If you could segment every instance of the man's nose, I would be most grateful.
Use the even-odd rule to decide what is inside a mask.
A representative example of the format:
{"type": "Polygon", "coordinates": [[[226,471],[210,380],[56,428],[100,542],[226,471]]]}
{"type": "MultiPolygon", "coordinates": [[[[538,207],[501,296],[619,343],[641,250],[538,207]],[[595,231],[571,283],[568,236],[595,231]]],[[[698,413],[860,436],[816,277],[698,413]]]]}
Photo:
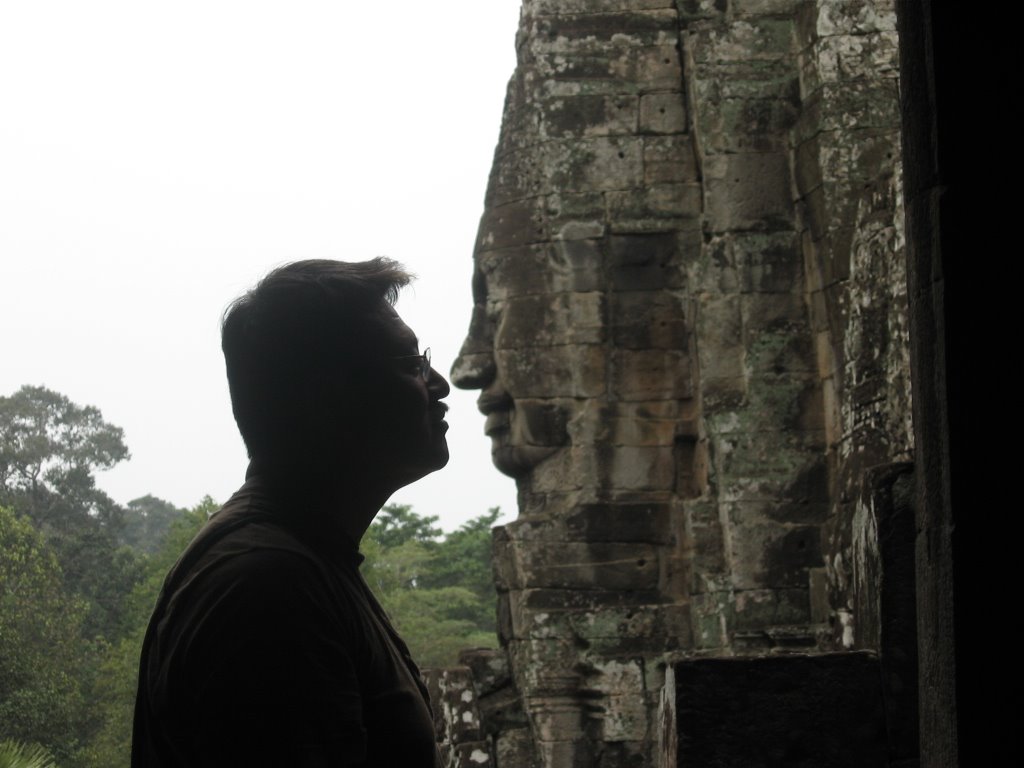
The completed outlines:
{"type": "Polygon", "coordinates": [[[448,396],[451,390],[448,381],[435,369],[431,366],[427,383],[427,387],[434,400],[439,400],[448,396]]]}

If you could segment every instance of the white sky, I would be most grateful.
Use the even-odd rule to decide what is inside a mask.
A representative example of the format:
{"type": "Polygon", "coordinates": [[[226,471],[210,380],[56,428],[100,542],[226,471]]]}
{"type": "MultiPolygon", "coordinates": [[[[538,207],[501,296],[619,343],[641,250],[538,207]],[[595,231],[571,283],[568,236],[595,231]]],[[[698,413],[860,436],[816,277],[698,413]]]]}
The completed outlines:
{"type": "MultiPolygon", "coordinates": [[[[149,492],[184,507],[209,494],[223,502],[242,481],[246,460],[231,414],[219,345],[219,319],[225,306],[271,267],[294,259],[318,257],[358,260],[387,254],[420,275],[397,307],[446,375],[469,324],[472,248],[500,119],[506,83],[513,70],[519,0],[449,0],[441,5],[412,0],[372,3],[334,2],[37,0],[0,3],[0,325],[4,340],[0,366],[0,394],[11,394],[23,384],[44,385],[101,410],[108,421],[124,428],[133,459],[98,477],[100,485],[121,504],[149,492]]],[[[452,391],[448,434],[452,459],[447,469],[397,493],[391,501],[412,504],[418,513],[439,515],[446,531],[498,504],[509,519],[515,512],[515,484],[494,470],[473,393],[452,391]]]]}

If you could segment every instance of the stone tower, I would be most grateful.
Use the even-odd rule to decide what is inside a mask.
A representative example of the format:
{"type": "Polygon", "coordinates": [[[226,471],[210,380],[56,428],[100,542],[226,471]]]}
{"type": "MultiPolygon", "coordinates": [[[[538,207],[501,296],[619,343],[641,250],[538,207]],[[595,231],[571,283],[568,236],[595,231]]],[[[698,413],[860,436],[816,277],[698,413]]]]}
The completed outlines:
{"type": "MultiPolygon", "coordinates": [[[[913,549],[912,513],[906,510],[913,446],[901,177],[897,20],[892,0],[523,0],[517,54],[474,255],[473,324],[451,375],[456,386],[478,390],[496,467],[518,481],[519,517],[494,533],[501,653],[466,655],[470,670],[441,672],[432,682],[448,717],[447,739],[456,764],[548,767],[673,765],[680,737],[699,746],[699,734],[678,733],[679,666],[711,659],[856,659],[855,665],[893,658],[885,679],[913,703],[913,629],[887,620],[914,596],[898,566],[913,549]]],[[[886,724],[889,755],[913,749],[913,704],[886,724]]],[[[728,698],[738,676],[729,671],[710,686],[728,698]]],[[[759,668],[730,667],[752,681],[759,668]]]]}

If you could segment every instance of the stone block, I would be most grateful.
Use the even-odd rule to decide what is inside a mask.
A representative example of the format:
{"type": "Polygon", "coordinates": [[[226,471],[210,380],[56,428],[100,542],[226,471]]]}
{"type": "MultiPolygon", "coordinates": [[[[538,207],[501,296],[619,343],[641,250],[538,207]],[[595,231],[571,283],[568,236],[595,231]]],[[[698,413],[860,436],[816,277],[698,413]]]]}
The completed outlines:
{"type": "Polygon", "coordinates": [[[478,698],[489,695],[510,684],[511,680],[507,656],[503,650],[482,648],[462,650],[459,655],[459,664],[470,669],[475,692],[478,698]]]}
{"type": "Polygon", "coordinates": [[[783,498],[786,491],[808,464],[818,458],[824,446],[816,441],[818,434],[792,434],[785,431],[755,431],[719,429],[709,435],[715,460],[720,497],[731,501],[777,499],[783,498]]]}
{"type": "MultiPolygon", "coordinates": [[[[807,116],[800,121],[800,125],[811,131],[835,131],[838,138],[852,129],[864,131],[870,128],[890,129],[899,128],[899,103],[898,82],[892,78],[885,78],[837,83],[824,83],[806,104],[807,116]]],[[[808,135],[797,135],[798,140],[807,139],[808,135]]]]}
{"type": "Polygon", "coordinates": [[[566,531],[571,541],[642,542],[656,544],[667,544],[673,539],[670,527],[670,510],[667,504],[612,503],[583,504],[566,517],[566,531]]]}
{"type": "Polygon", "coordinates": [[[733,526],[730,535],[730,557],[734,586],[740,590],[766,588],[795,588],[806,589],[808,585],[808,569],[823,565],[820,530],[818,526],[791,526],[767,522],[742,526],[733,526]]]}
{"type": "Polygon", "coordinates": [[[717,65],[736,62],[745,65],[788,57],[792,48],[793,22],[789,19],[760,18],[736,20],[724,28],[716,25],[699,28],[693,33],[691,43],[694,61],[703,65],[717,65]]]}
{"type": "Polygon", "coordinates": [[[558,279],[566,291],[583,292],[600,290],[604,287],[603,264],[604,260],[602,239],[584,239],[559,240],[551,244],[553,252],[553,270],[559,274],[558,279]]]}
{"type": "Polygon", "coordinates": [[[679,434],[675,440],[676,474],[675,494],[682,499],[693,499],[701,496],[709,490],[709,465],[706,440],[700,439],[694,434],[679,434]]]}
{"type": "Polygon", "coordinates": [[[540,195],[544,187],[543,175],[535,147],[528,146],[521,149],[512,149],[496,153],[488,184],[488,206],[493,208],[540,195]]]}
{"type": "Polygon", "coordinates": [[[684,134],[677,134],[670,136],[648,136],[643,139],[644,182],[646,186],[665,183],[695,183],[700,181],[696,166],[696,157],[691,136],[684,134]]]}
{"type": "Polygon", "coordinates": [[[628,232],[669,231],[677,228],[687,220],[697,220],[702,213],[702,191],[700,185],[695,183],[676,184],[662,184],[636,189],[607,192],[608,218],[611,223],[613,231],[628,232]]]}
{"type": "Polygon", "coordinates": [[[734,236],[731,241],[733,258],[740,277],[741,291],[749,293],[788,293],[799,292],[803,284],[803,258],[798,233],[787,231],[768,233],[745,233],[734,236]]]}
{"type": "Polygon", "coordinates": [[[606,136],[634,134],[637,130],[640,101],[639,96],[626,94],[619,96],[597,95],[568,96],[546,102],[541,113],[541,128],[545,136],[554,138],[606,136]]]}
{"type": "Polygon", "coordinates": [[[832,610],[829,602],[827,568],[813,568],[809,570],[809,586],[810,620],[812,624],[825,624],[829,621],[832,610]]]}
{"type": "Polygon", "coordinates": [[[480,250],[475,256],[478,267],[484,278],[487,297],[494,301],[504,301],[513,297],[556,293],[572,290],[571,279],[552,245],[544,243],[508,248],[480,250]]]}
{"type": "Polygon", "coordinates": [[[722,297],[702,296],[698,306],[696,328],[698,356],[702,389],[706,388],[707,382],[714,380],[729,380],[742,379],[745,375],[743,329],[740,296],[726,296],[722,297]]]}
{"type": "Polygon", "coordinates": [[[528,727],[528,720],[524,710],[521,696],[517,688],[511,684],[499,690],[477,700],[484,732],[492,737],[509,731],[528,727]]]}
{"type": "Polygon", "coordinates": [[[737,18],[769,16],[787,16],[792,15],[803,0],[731,0],[730,7],[731,13],[737,18]]]}
{"type": "Polygon", "coordinates": [[[535,18],[532,39],[538,50],[548,51],[553,49],[562,52],[589,51],[641,46],[662,45],[675,41],[678,34],[677,14],[673,8],[657,8],[646,10],[630,8],[622,12],[610,11],[595,13],[564,14],[554,18],[542,16],[535,18]]]}
{"type": "Polygon", "coordinates": [[[586,95],[615,96],[631,93],[639,93],[639,89],[635,82],[615,78],[612,71],[627,71],[631,66],[635,55],[632,49],[626,48],[612,56],[609,52],[595,53],[575,52],[550,56],[539,56],[535,63],[535,73],[539,81],[533,99],[537,101],[586,95]]]}
{"type": "MultiPolygon", "coordinates": [[[[768,521],[793,524],[822,524],[831,512],[827,499],[822,501],[794,500],[778,497],[778,484],[766,483],[760,488],[755,480],[736,501],[721,502],[730,520],[739,525],[744,525],[768,521]]],[[[812,460],[820,462],[819,457],[812,460]]]]}
{"type": "MultiPolygon", "coordinates": [[[[493,571],[496,589],[501,593],[519,587],[514,560],[515,552],[509,532],[505,526],[497,526],[492,531],[492,543],[491,547],[493,571]]],[[[499,619],[501,618],[502,606],[499,602],[499,619]]],[[[499,593],[499,601],[502,597],[499,593]]]]}
{"type": "Polygon", "coordinates": [[[691,595],[691,602],[693,617],[694,649],[701,650],[724,649],[729,644],[729,634],[733,619],[732,591],[717,591],[691,595]]]}
{"type": "Polygon", "coordinates": [[[526,588],[637,590],[657,588],[659,576],[658,550],[655,546],[639,543],[608,543],[604,542],[584,543],[567,542],[562,544],[533,543],[529,547],[515,546],[519,582],[526,588]]]}
{"type": "Polygon", "coordinates": [[[690,357],[688,352],[673,349],[623,350],[612,351],[611,392],[616,399],[624,401],[639,401],[663,399],[688,399],[694,396],[690,357]]]}
{"type": "Polygon", "coordinates": [[[634,491],[669,491],[674,487],[675,471],[675,458],[671,446],[614,446],[605,453],[605,461],[598,468],[605,487],[628,488],[634,491]]]}
{"type": "Polygon", "coordinates": [[[700,22],[724,17],[726,6],[719,0],[678,0],[677,4],[681,21],[688,22],[700,22]]]}
{"type": "Polygon", "coordinates": [[[868,79],[873,80],[890,79],[898,77],[898,38],[895,32],[886,31],[855,35],[841,34],[820,38],[811,44],[805,54],[814,72],[814,84],[819,87],[824,84],[856,82],[868,79]]]}
{"type": "Polygon", "coordinates": [[[797,120],[799,115],[798,82],[795,76],[787,71],[771,82],[758,79],[749,84],[752,94],[726,95],[741,90],[739,82],[732,82],[727,86],[719,80],[701,83],[695,96],[700,99],[697,115],[703,149],[707,154],[730,153],[761,153],[782,152],[788,149],[788,133],[797,120]],[[766,95],[771,91],[776,91],[773,95],[766,95]]]}
{"type": "MultiPolygon", "coordinates": [[[[556,741],[540,741],[537,746],[540,762],[542,766],[565,766],[565,768],[592,768],[595,764],[595,754],[596,748],[593,735],[585,739],[571,739],[556,741]]],[[[577,729],[574,733],[582,733],[582,723],[577,729]]]]}
{"type": "Polygon", "coordinates": [[[559,402],[546,399],[542,400],[520,399],[515,404],[516,421],[513,438],[522,444],[532,446],[560,446],[569,444],[567,425],[574,401],[559,402]]]}
{"type": "Polygon", "coordinates": [[[528,728],[504,730],[495,736],[494,750],[497,764],[501,768],[536,768],[539,764],[532,736],[528,728]]]}
{"type": "Polygon", "coordinates": [[[706,222],[713,232],[736,230],[765,230],[790,229],[793,225],[793,207],[790,190],[789,163],[784,153],[748,153],[705,157],[706,222]]]}
{"type": "MultiPolygon", "coordinates": [[[[642,401],[638,403],[620,403],[616,409],[605,416],[606,438],[611,445],[656,446],[667,446],[673,444],[680,429],[684,427],[676,417],[663,417],[652,413],[647,403],[642,401]]],[[[657,405],[666,401],[654,401],[657,405]]]]}
{"type": "Polygon", "coordinates": [[[716,413],[735,410],[743,405],[746,397],[747,383],[745,376],[702,376],[700,381],[701,389],[701,400],[707,413],[716,413]]]}
{"type": "MultiPolygon", "coordinates": [[[[595,768],[648,768],[653,764],[650,752],[649,740],[646,736],[639,740],[606,742],[593,764],[595,768]]],[[[653,703],[648,705],[653,708],[653,703]]]]}
{"type": "Polygon", "coordinates": [[[683,308],[678,295],[665,291],[620,291],[611,294],[608,300],[609,317],[608,321],[611,340],[615,347],[628,349],[688,349],[690,335],[685,321],[683,308]]]}
{"type": "Polygon", "coordinates": [[[491,768],[497,765],[492,758],[489,741],[474,741],[476,742],[460,743],[453,749],[455,765],[476,768],[491,768]]]}
{"type": "Polygon", "coordinates": [[[562,345],[602,344],[604,340],[603,294],[597,292],[578,293],[539,294],[535,295],[512,297],[505,301],[500,322],[495,334],[494,343],[496,349],[507,349],[519,347],[542,347],[562,345]]]}
{"type": "Polygon", "coordinates": [[[703,248],[697,251],[698,257],[690,262],[688,271],[692,285],[696,291],[708,298],[738,293],[740,284],[732,246],[733,234],[711,236],[703,248]]]}
{"type": "MultiPolygon", "coordinates": [[[[633,692],[621,695],[608,695],[600,700],[600,709],[590,716],[596,721],[598,738],[603,742],[609,743],[630,742],[643,742],[649,730],[647,703],[642,694],[642,684],[633,692]]],[[[615,765],[624,765],[616,761],[615,765]]]]}
{"type": "Polygon", "coordinates": [[[657,290],[682,287],[684,277],[678,261],[679,239],[675,233],[668,232],[653,234],[613,235],[608,238],[607,274],[614,290],[657,290]]]}
{"type": "Polygon", "coordinates": [[[747,590],[737,593],[734,605],[735,628],[737,632],[746,632],[765,629],[782,625],[807,625],[811,622],[809,594],[807,589],[769,589],[767,590],[747,590]]]}
{"type": "Polygon", "coordinates": [[[639,129],[640,133],[665,134],[685,133],[687,129],[687,119],[683,92],[670,92],[646,94],[639,99],[639,129]]]}
{"type": "Polygon", "coordinates": [[[689,605],[676,605],[648,606],[633,606],[627,609],[606,609],[596,614],[569,614],[568,618],[576,642],[587,647],[589,657],[596,659],[620,658],[624,655],[637,654],[641,655],[665,653],[690,647],[692,634],[689,605]]]}
{"type": "MultiPolygon", "coordinates": [[[[747,343],[746,369],[753,380],[763,374],[774,376],[786,374],[810,375],[817,373],[817,362],[814,356],[811,335],[805,323],[799,322],[790,324],[776,323],[774,327],[759,333],[753,333],[747,343]]],[[[776,305],[771,307],[758,306],[750,308],[753,313],[763,309],[766,313],[777,310],[777,303],[760,301],[765,297],[759,294],[754,303],[761,305],[768,303],[776,305]]],[[[745,322],[745,327],[750,328],[765,327],[745,322]]],[[[752,382],[752,386],[756,387],[758,382],[752,382]]]]}
{"type": "Polygon", "coordinates": [[[508,644],[511,666],[516,672],[516,681],[530,710],[532,701],[542,697],[572,696],[578,689],[583,678],[578,668],[580,650],[569,639],[555,638],[539,639],[514,639],[508,644]]]}
{"type": "Polygon", "coordinates": [[[496,350],[495,357],[500,378],[513,398],[548,397],[596,397],[604,392],[606,353],[604,347],[595,345],[564,345],[544,347],[526,347],[496,350]]]}
{"type": "Polygon", "coordinates": [[[674,0],[533,0],[533,13],[537,15],[559,15],[581,13],[611,13],[631,11],[672,9],[675,7],[674,0]]]}
{"type": "Polygon", "coordinates": [[[548,183],[552,189],[622,190],[637,188],[642,184],[643,174],[642,141],[637,137],[592,137],[594,138],[548,141],[542,146],[543,162],[548,172],[548,183]]]}
{"type": "Polygon", "coordinates": [[[662,604],[666,599],[657,588],[629,592],[593,589],[587,590],[536,589],[521,591],[523,603],[530,611],[549,612],[563,611],[592,612],[606,612],[617,608],[626,613],[639,605],[662,604]]]}
{"type": "Polygon", "coordinates": [[[550,237],[541,203],[538,199],[530,199],[485,209],[480,225],[477,243],[477,250],[518,246],[547,241],[550,237]]]}
{"type": "Polygon", "coordinates": [[[692,562],[693,571],[705,577],[724,574],[726,569],[723,532],[717,504],[709,502],[697,501],[686,503],[686,521],[687,551],[692,562]]]}
{"type": "Polygon", "coordinates": [[[896,17],[892,9],[881,7],[876,3],[822,3],[818,7],[815,29],[817,35],[823,37],[834,35],[861,35],[881,31],[892,32],[896,31],[896,17]]]}
{"type": "Polygon", "coordinates": [[[587,485],[592,485],[596,474],[596,464],[598,459],[592,450],[586,450],[580,446],[564,447],[533,468],[530,486],[530,491],[550,497],[554,494],[568,496],[575,494],[587,485]]]}
{"type": "Polygon", "coordinates": [[[800,453],[822,447],[819,433],[823,428],[824,412],[821,389],[817,377],[810,373],[780,373],[761,371],[756,378],[751,378],[747,391],[749,408],[745,415],[746,427],[752,431],[770,431],[781,430],[786,433],[787,442],[800,453]]]}
{"type": "Polygon", "coordinates": [[[609,73],[620,83],[631,83],[640,93],[649,92],[678,90],[682,79],[682,72],[678,44],[678,32],[674,32],[667,43],[631,49],[627,55],[610,62],[609,73]]]}

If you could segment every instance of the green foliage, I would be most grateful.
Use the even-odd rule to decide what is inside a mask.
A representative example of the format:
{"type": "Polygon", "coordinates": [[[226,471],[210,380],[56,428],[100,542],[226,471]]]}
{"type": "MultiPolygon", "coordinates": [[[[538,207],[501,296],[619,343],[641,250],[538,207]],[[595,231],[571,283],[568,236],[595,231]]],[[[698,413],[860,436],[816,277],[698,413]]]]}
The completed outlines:
{"type": "Polygon", "coordinates": [[[45,521],[53,495],[89,505],[93,485],[92,474],[95,470],[109,468],[129,457],[122,430],[103,421],[101,411],[91,406],[78,406],[63,395],[42,387],[25,386],[9,397],[0,397],[0,486],[20,494],[28,503],[28,512],[33,519],[45,521]]]}
{"type": "Polygon", "coordinates": [[[128,457],[122,430],[104,421],[98,408],[74,404],[67,397],[42,387],[25,386],[9,397],[0,397],[0,502],[27,517],[42,534],[58,560],[66,589],[80,596],[88,607],[83,631],[87,637],[114,640],[125,631],[122,603],[141,573],[132,550],[121,549],[117,537],[124,522],[124,510],[95,486],[94,471],[109,468],[128,457]]]}
{"type": "Polygon", "coordinates": [[[0,768],[56,768],[56,763],[53,757],[46,749],[39,745],[22,743],[12,740],[0,742],[0,768]]]}
{"type": "Polygon", "coordinates": [[[186,547],[219,506],[208,496],[190,510],[178,510],[178,514],[168,527],[162,546],[145,563],[144,573],[126,600],[125,614],[132,629],[116,643],[110,646],[103,660],[89,698],[98,714],[100,724],[91,744],[90,764],[100,768],[114,768],[129,764],[134,701],[138,678],[138,667],[145,631],[166,575],[186,547]]]}
{"type": "Polygon", "coordinates": [[[159,550],[173,522],[182,516],[183,511],[170,503],[151,495],[147,495],[128,502],[123,512],[123,522],[118,534],[118,542],[140,553],[153,554],[159,550]]]}
{"type": "Polygon", "coordinates": [[[393,549],[409,541],[414,541],[428,545],[433,543],[443,532],[433,524],[439,520],[437,516],[420,516],[413,512],[410,505],[393,504],[384,506],[373,521],[370,531],[374,540],[384,549],[393,549]]]}
{"type": "Polygon", "coordinates": [[[455,664],[459,650],[474,647],[494,647],[497,643],[495,622],[496,599],[491,572],[491,530],[501,512],[495,508],[463,525],[460,529],[441,538],[441,531],[433,526],[437,518],[417,516],[408,506],[390,505],[384,508],[364,536],[361,547],[365,560],[361,570],[365,578],[409,646],[413,656],[422,667],[434,667],[455,664]]]}
{"type": "Polygon", "coordinates": [[[0,654],[0,738],[45,744],[63,759],[69,759],[76,753],[87,716],[82,694],[82,681],[95,661],[95,646],[82,638],[82,627],[88,608],[83,602],[65,593],[57,558],[29,521],[0,506],[0,631],[2,650],[0,654]]]}

